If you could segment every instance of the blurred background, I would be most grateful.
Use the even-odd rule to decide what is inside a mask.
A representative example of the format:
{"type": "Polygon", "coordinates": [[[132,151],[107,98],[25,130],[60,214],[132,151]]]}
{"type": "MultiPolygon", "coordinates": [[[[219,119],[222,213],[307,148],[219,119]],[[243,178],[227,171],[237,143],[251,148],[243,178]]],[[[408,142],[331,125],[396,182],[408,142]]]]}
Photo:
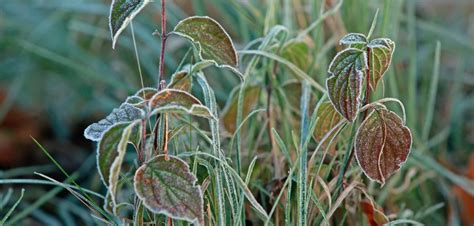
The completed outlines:
{"type": "MultiPolygon", "coordinates": [[[[100,119],[141,86],[134,51],[130,27],[124,31],[115,50],[111,49],[111,40],[108,27],[109,0],[1,0],[0,5],[0,179],[37,178],[32,172],[43,172],[59,180],[64,177],[30,138],[35,137],[68,172],[76,172],[79,181],[93,190],[100,190],[101,185],[96,175],[89,174],[95,168],[94,145],[82,136],[85,126],[100,119]]],[[[323,25],[309,36],[310,49],[309,56],[320,61],[310,70],[316,81],[324,81],[328,64],[338,48],[337,40],[348,32],[367,33],[376,9],[380,10],[374,37],[388,37],[398,43],[391,69],[384,84],[386,96],[401,98],[407,110],[408,126],[418,132],[414,147],[423,151],[421,156],[426,155],[437,162],[438,171],[430,164],[413,182],[406,185],[413,187],[407,197],[397,196],[409,216],[424,213],[431,219],[420,220],[428,225],[474,225],[474,197],[447,179],[441,179],[437,174],[449,173],[474,178],[474,1],[470,0],[367,0],[349,0],[344,2],[339,12],[325,20],[323,25]],[[435,61],[435,47],[438,40],[441,44],[441,55],[439,66],[435,61]],[[430,130],[426,138],[422,132],[428,122],[430,130]],[[427,111],[432,115],[432,120],[426,119],[427,111]],[[439,67],[439,78],[433,75],[439,67]],[[317,54],[326,50],[322,57],[317,54]]],[[[168,22],[171,29],[180,20],[191,15],[208,15],[220,22],[230,34],[239,50],[251,41],[264,35],[266,23],[281,24],[288,27],[293,36],[318,18],[321,7],[328,9],[336,4],[338,0],[168,0],[168,22]],[[270,3],[275,7],[278,16],[268,19],[270,3]]],[[[0,185],[0,214],[4,214],[19,195],[19,188],[26,187],[27,191],[12,222],[44,225],[59,225],[77,222],[93,224],[86,211],[74,198],[60,188],[22,184],[0,185]]],[[[153,31],[160,28],[160,6],[157,0],[147,7],[133,22],[137,45],[146,86],[155,86],[160,48],[159,38],[152,35],[153,31]]],[[[166,75],[172,74],[190,46],[184,39],[170,38],[167,46],[166,75]]],[[[211,70],[207,74],[217,77],[213,81],[219,104],[223,108],[230,90],[239,83],[234,76],[222,76],[223,71],[211,70]]]]}

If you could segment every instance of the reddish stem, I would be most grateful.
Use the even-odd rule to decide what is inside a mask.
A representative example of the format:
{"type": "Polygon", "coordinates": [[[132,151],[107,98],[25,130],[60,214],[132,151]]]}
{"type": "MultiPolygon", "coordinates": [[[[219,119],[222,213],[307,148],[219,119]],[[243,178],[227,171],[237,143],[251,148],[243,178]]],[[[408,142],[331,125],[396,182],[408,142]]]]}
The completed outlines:
{"type": "Polygon", "coordinates": [[[161,84],[164,79],[164,61],[166,44],[167,38],[166,27],[167,23],[166,10],[166,0],[161,0],[162,13],[161,18],[161,50],[159,66],[159,74],[158,85],[157,83],[158,90],[161,90],[161,84]]]}
{"type": "MultiPolygon", "coordinates": [[[[165,64],[164,63],[165,55],[166,43],[168,35],[167,34],[167,30],[166,25],[167,27],[166,6],[166,0],[161,0],[162,13],[161,18],[161,49],[159,65],[159,69],[158,82],[157,87],[158,91],[162,90],[166,86],[166,82],[164,79],[164,68],[165,64]]],[[[154,134],[155,135],[153,145],[154,143],[154,148],[155,152],[157,150],[158,142],[158,130],[159,126],[158,125],[160,121],[159,119],[160,119],[161,114],[156,115],[156,123],[155,127],[154,134]]],[[[168,159],[167,151],[166,149],[165,151],[166,156],[168,159]]],[[[165,128],[165,134],[167,134],[167,128],[165,128]]],[[[167,144],[167,140],[164,141],[165,145],[167,144]]]]}

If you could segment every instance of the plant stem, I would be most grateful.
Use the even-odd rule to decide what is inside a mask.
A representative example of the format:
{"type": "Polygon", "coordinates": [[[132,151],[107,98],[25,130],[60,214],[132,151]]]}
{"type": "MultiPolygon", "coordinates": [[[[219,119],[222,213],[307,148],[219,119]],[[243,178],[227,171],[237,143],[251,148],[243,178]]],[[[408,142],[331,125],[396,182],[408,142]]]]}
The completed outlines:
{"type": "MultiPolygon", "coordinates": [[[[161,7],[162,11],[161,20],[161,48],[159,66],[159,72],[158,76],[157,87],[158,91],[160,91],[166,86],[166,82],[164,79],[164,65],[165,53],[167,37],[168,37],[166,25],[167,25],[166,8],[166,0],[161,0],[161,7]]],[[[156,118],[156,122],[154,134],[154,141],[153,143],[155,152],[157,150],[158,142],[158,131],[160,119],[161,114],[157,114],[156,118]]],[[[164,148],[166,157],[168,160],[167,149],[167,141],[165,137],[164,144],[164,148]]],[[[165,115],[165,121],[166,124],[164,133],[167,135],[167,118],[165,115]]]]}
{"type": "Polygon", "coordinates": [[[166,44],[167,39],[166,26],[167,22],[166,11],[166,0],[161,0],[162,13],[161,18],[161,50],[159,66],[159,75],[158,82],[157,86],[158,90],[161,90],[161,84],[164,79],[164,60],[166,44]]]}

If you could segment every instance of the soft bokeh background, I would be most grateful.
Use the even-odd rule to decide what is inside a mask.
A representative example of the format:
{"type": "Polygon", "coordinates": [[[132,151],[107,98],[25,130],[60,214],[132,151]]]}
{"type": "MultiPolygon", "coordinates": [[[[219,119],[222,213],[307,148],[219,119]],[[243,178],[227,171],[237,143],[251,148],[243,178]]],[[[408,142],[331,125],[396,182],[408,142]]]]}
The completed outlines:
{"type": "MultiPolygon", "coordinates": [[[[112,50],[107,21],[110,1],[94,0],[1,0],[0,8],[0,179],[34,177],[32,172],[36,171],[62,178],[62,174],[51,164],[32,140],[30,135],[43,144],[68,171],[77,172],[80,180],[94,188],[101,187],[97,176],[90,173],[94,169],[93,145],[82,136],[85,127],[105,115],[128,95],[141,88],[130,28],[125,29],[115,50],[112,50]]],[[[381,9],[374,37],[385,36],[398,42],[393,64],[385,82],[386,96],[399,97],[406,106],[409,126],[415,131],[415,147],[438,162],[445,170],[474,178],[474,30],[474,0],[388,0],[382,1],[348,0],[343,5],[339,13],[325,21],[324,26],[310,37],[312,55],[327,51],[311,74],[318,81],[324,81],[327,65],[335,53],[335,41],[348,32],[367,32],[376,9],[381,9]],[[442,53],[439,68],[439,80],[432,80],[436,66],[434,53],[437,40],[441,43],[442,53]],[[429,136],[424,138],[422,132],[427,123],[431,125],[429,136]],[[430,93],[433,81],[437,88],[434,93],[430,93]],[[432,112],[434,120],[425,120],[432,112]],[[430,98],[434,98],[434,109],[430,104],[430,98]]],[[[168,2],[168,23],[171,28],[180,20],[190,15],[208,15],[220,21],[230,34],[239,50],[252,40],[264,35],[265,19],[270,2],[276,4],[279,16],[270,22],[288,26],[292,34],[296,34],[317,18],[321,1],[331,7],[337,0],[176,0],[168,2]]],[[[413,187],[408,194],[392,194],[402,200],[412,196],[417,201],[403,201],[413,211],[407,215],[426,214],[431,220],[421,219],[429,225],[458,225],[474,223],[474,198],[428,167],[423,175],[405,185],[413,187]]],[[[20,187],[28,187],[28,192],[18,210],[24,215],[15,215],[18,221],[50,225],[71,223],[71,210],[86,224],[91,223],[86,210],[64,191],[54,190],[50,187],[19,185],[1,185],[0,192],[4,196],[8,194],[8,188],[14,188],[12,195],[17,198],[20,187]]],[[[155,86],[160,43],[151,33],[159,28],[160,8],[157,0],[132,22],[146,86],[155,86]]],[[[170,38],[167,48],[166,69],[168,75],[173,72],[190,45],[182,39],[170,38]]],[[[222,76],[222,71],[210,70],[219,103],[223,106],[230,91],[239,82],[232,76],[222,76]]],[[[0,205],[2,216],[14,198],[0,205]]]]}

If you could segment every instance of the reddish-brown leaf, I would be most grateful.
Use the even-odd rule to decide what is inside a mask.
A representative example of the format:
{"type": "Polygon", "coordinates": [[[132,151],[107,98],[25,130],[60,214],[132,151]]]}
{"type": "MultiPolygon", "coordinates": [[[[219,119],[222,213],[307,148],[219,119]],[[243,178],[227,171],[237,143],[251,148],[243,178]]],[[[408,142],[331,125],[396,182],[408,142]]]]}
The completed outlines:
{"type": "Polygon", "coordinates": [[[406,161],[410,151],[412,142],[412,136],[410,131],[399,116],[389,110],[383,109],[378,109],[373,111],[361,125],[358,130],[355,140],[355,152],[357,160],[364,173],[371,179],[377,181],[383,185],[388,177],[400,169],[401,165],[406,161]]]}

